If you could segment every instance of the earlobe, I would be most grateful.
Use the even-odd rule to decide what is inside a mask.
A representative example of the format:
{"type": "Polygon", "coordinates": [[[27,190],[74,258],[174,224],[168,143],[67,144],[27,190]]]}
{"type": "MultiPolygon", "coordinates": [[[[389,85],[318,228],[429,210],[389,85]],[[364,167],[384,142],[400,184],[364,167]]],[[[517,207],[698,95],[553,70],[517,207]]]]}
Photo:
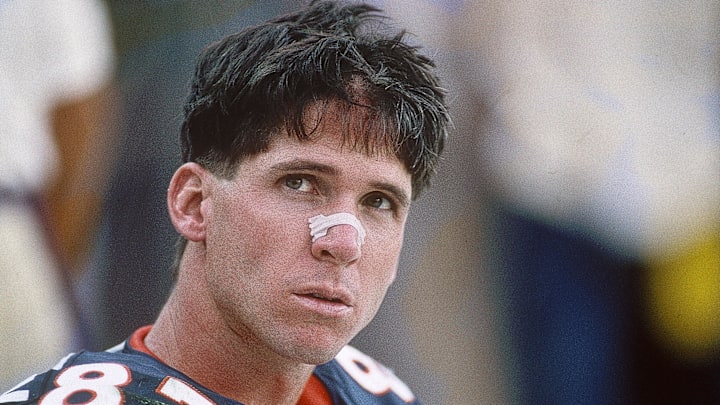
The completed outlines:
{"type": "Polygon", "coordinates": [[[169,215],[175,229],[188,240],[197,242],[204,240],[206,231],[206,214],[203,208],[203,202],[207,197],[206,183],[210,174],[201,166],[195,163],[184,163],[173,175],[168,191],[167,200],[169,215]]]}

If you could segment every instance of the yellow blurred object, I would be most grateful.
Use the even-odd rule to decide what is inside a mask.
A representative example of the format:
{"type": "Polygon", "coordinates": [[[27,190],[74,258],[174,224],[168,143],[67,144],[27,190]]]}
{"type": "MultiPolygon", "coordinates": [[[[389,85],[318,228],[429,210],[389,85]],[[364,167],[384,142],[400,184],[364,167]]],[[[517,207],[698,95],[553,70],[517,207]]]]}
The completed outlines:
{"type": "Polygon", "coordinates": [[[716,229],[700,237],[683,249],[667,257],[655,258],[650,261],[648,291],[650,315],[650,324],[660,343],[675,356],[683,360],[698,362],[720,354],[720,229],[716,229]]]}

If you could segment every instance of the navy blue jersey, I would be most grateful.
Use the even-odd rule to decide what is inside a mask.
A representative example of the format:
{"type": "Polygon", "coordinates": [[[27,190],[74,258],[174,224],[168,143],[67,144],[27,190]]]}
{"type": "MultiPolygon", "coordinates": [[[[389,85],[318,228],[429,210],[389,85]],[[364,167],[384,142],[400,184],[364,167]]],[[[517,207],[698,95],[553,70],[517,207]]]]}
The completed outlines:
{"type": "MultiPolygon", "coordinates": [[[[215,404],[239,404],[204,387],[178,371],[166,365],[151,355],[136,348],[130,343],[132,339],[105,352],[81,352],[67,356],[49,371],[31,377],[0,396],[0,404],[26,404],[59,405],[75,403],[93,405],[136,404],[150,405],[159,404],[206,405],[215,404]]],[[[373,359],[352,347],[346,345],[332,362],[318,366],[306,387],[299,404],[307,405],[372,404],[418,404],[410,389],[387,369],[373,359]]]]}

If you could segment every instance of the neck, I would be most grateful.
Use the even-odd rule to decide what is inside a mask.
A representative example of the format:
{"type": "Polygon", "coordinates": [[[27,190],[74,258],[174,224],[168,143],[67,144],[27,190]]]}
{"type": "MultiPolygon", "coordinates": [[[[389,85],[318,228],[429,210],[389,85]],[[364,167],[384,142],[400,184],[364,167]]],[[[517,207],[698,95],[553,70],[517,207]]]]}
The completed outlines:
{"type": "Polygon", "coordinates": [[[222,395],[248,405],[265,404],[296,404],[314,368],[312,365],[297,363],[264,349],[261,345],[233,331],[220,317],[205,289],[201,279],[193,279],[192,275],[201,272],[181,271],[177,285],[145,341],[146,346],[163,362],[181,371],[197,382],[222,395]]]}

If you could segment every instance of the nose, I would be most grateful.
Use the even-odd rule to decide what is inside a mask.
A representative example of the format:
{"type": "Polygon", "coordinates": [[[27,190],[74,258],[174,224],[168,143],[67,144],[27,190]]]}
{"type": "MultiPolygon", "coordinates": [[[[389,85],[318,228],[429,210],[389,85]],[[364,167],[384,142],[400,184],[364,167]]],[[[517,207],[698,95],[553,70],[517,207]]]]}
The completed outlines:
{"type": "Polygon", "coordinates": [[[319,238],[312,244],[311,250],[314,257],[318,259],[332,262],[341,265],[348,264],[360,258],[361,254],[361,246],[359,242],[359,237],[358,230],[350,224],[338,224],[329,228],[326,235],[319,238]]]}

